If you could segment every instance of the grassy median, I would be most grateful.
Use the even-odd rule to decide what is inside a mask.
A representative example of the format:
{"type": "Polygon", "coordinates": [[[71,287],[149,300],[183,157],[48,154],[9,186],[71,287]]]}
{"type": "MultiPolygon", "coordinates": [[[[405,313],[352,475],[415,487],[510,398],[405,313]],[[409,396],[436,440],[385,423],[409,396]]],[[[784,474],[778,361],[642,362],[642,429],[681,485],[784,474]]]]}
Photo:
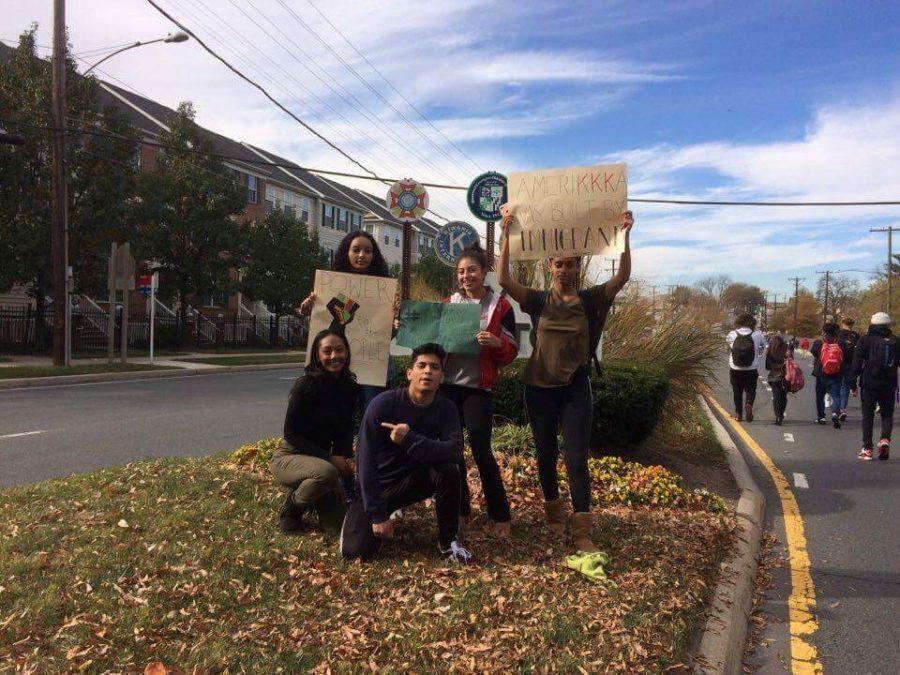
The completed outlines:
{"type": "MultiPolygon", "coordinates": [[[[12,669],[52,672],[140,671],[229,672],[371,671],[394,672],[557,670],[571,672],[675,672],[688,670],[686,648],[703,612],[734,524],[717,497],[684,489],[678,478],[659,467],[647,467],[612,458],[591,461],[599,518],[594,539],[611,558],[608,583],[596,584],[563,565],[567,548],[546,537],[533,458],[526,455],[498,454],[514,512],[513,541],[500,545],[487,538],[477,517],[466,536],[478,559],[473,567],[446,566],[437,555],[432,511],[424,505],[409,510],[378,560],[367,564],[342,562],[334,544],[316,532],[289,538],[276,532],[274,514],[283,497],[265,468],[274,440],[243,447],[228,457],[154,460],[0,492],[0,651],[12,669]]],[[[474,494],[481,494],[475,469],[469,472],[474,494]]]]}
{"type": "Polygon", "coordinates": [[[249,365],[276,364],[292,364],[299,365],[305,361],[305,353],[297,353],[289,354],[261,354],[215,357],[200,357],[178,358],[179,362],[208,364],[226,366],[249,365]]]}
{"type": "Polygon", "coordinates": [[[129,363],[125,364],[117,363],[113,364],[99,363],[58,367],[48,366],[12,366],[0,368],[0,379],[56,377],[56,376],[139,371],[171,369],[171,367],[152,366],[148,364],[141,364],[129,363]]]}

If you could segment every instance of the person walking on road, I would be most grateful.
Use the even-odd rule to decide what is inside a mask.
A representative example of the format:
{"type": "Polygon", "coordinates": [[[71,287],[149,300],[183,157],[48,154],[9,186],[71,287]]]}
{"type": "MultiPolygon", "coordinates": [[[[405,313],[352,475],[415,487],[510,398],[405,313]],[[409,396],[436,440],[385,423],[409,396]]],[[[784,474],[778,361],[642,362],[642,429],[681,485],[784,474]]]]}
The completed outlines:
{"type": "Polygon", "coordinates": [[[859,333],[853,330],[854,319],[845,316],[841,321],[841,328],[838,332],[837,339],[843,353],[843,365],[841,373],[840,406],[839,417],[841,422],[846,421],[853,380],[851,376],[852,364],[856,345],[860,337],[859,333]]]}
{"type": "Polygon", "coordinates": [[[851,370],[851,386],[854,392],[861,387],[861,398],[863,445],[858,455],[859,460],[868,461],[873,459],[873,429],[876,404],[880,409],[881,421],[881,438],[878,444],[878,459],[886,461],[889,457],[897,384],[897,373],[900,362],[900,340],[891,332],[889,315],[881,311],[873,315],[866,335],[859,339],[855,349],[851,370]]]}
{"type": "Polygon", "coordinates": [[[821,424],[827,424],[825,398],[827,393],[831,400],[831,419],[835,429],[841,429],[841,421],[840,417],[842,372],[844,367],[843,358],[843,352],[838,342],[838,325],[832,322],[826,322],[822,330],[822,337],[815,340],[809,349],[814,359],[812,375],[817,379],[815,392],[817,416],[816,423],[821,424]]]}
{"type": "Polygon", "coordinates": [[[314,337],[304,375],[297,380],[291,391],[284,424],[283,440],[273,454],[270,467],[275,479],[289,492],[279,512],[279,526],[283,534],[297,534],[304,530],[303,516],[308,511],[317,511],[320,525],[327,533],[338,534],[345,512],[344,497],[340,479],[342,475],[352,481],[353,471],[350,461],[354,432],[354,418],[355,402],[358,395],[356,380],[350,369],[350,346],[343,333],[325,329],[314,337]]]}
{"type": "Polygon", "coordinates": [[[772,399],[776,425],[783,425],[787,402],[787,383],[785,377],[785,364],[789,354],[788,345],[781,334],[776,334],[770,339],[766,355],[765,366],[768,372],[767,380],[772,391],[772,399]]]}
{"type": "Polygon", "coordinates": [[[742,313],[735,320],[735,329],[730,332],[726,338],[729,348],[730,381],[733,393],[735,410],[734,419],[741,422],[744,418],[748,422],[753,422],[753,407],[755,400],[759,375],[760,356],[765,348],[764,335],[756,329],[756,319],[749,313],[742,313]]]}

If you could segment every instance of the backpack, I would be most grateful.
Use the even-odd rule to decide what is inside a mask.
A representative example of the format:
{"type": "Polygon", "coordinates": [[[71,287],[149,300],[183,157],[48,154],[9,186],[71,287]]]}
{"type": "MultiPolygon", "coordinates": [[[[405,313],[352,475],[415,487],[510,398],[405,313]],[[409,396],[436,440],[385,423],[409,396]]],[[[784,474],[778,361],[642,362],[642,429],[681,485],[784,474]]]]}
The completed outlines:
{"type": "Polygon", "coordinates": [[[879,339],[871,339],[869,345],[869,351],[867,356],[866,369],[866,375],[874,380],[883,381],[889,381],[893,374],[893,365],[895,358],[896,342],[892,336],[879,339]]]}
{"type": "Polygon", "coordinates": [[[828,343],[823,341],[819,357],[822,373],[829,376],[839,374],[843,366],[843,351],[837,342],[828,343]]]}
{"type": "Polygon", "coordinates": [[[801,369],[792,358],[788,357],[785,361],[784,368],[784,380],[787,385],[787,390],[791,393],[796,393],[803,389],[805,382],[804,376],[801,369]]]}
{"type": "Polygon", "coordinates": [[[844,354],[844,361],[847,362],[851,361],[856,346],[860,336],[855,331],[851,331],[841,331],[838,341],[844,354]]]}
{"type": "Polygon", "coordinates": [[[756,346],[752,334],[747,334],[737,333],[732,345],[731,352],[732,360],[735,366],[741,368],[750,368],[753,364],[756,353],[756,346]]]}
{"type": "MultiPolygon", "coordinates": [[[[602,377],[602,367],[596,354],[608,312],[613,303],[604,301],[595,302],[590,289],[577,291],[588,322],[589,362],[593,361],[597,375],[602,377]]],[[[542,291],[540,305],[534,308],[536,312],[530,314],[532,324],[529,339],[532,349],[536,344],[538,325],[550,291],[542,291]]]]}

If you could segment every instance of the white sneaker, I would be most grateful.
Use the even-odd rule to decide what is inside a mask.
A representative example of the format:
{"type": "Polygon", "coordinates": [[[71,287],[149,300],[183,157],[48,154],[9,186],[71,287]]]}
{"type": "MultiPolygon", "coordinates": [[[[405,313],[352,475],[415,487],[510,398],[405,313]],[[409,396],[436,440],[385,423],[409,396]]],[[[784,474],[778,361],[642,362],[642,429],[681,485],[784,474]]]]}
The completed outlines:
{"type": "Polygon", "coordinates": [[[442,553],[447,561],[450,562],[460,564],[468,564],[472,561],[473,553],[461,545],[457,540],[453,540],[448,549],[442,550],[442,553]]]}

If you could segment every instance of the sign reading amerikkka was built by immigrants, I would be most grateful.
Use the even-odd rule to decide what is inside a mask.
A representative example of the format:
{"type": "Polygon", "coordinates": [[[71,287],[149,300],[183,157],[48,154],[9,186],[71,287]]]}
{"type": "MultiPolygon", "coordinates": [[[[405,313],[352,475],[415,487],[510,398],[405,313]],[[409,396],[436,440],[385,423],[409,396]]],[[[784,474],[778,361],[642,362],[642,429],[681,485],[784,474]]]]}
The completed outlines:
{"type": "Polygon", "coordinates": [[[513,260],[532,260],[550,256],[613,255],[621,252],[624,243],[619,235],[621,213],[627,209],[627,166],[622,164],[552,169],[523,173],[510,173],[508,179],[509,206],[516,219],[510,230],[510,255],[513,260]]]}

